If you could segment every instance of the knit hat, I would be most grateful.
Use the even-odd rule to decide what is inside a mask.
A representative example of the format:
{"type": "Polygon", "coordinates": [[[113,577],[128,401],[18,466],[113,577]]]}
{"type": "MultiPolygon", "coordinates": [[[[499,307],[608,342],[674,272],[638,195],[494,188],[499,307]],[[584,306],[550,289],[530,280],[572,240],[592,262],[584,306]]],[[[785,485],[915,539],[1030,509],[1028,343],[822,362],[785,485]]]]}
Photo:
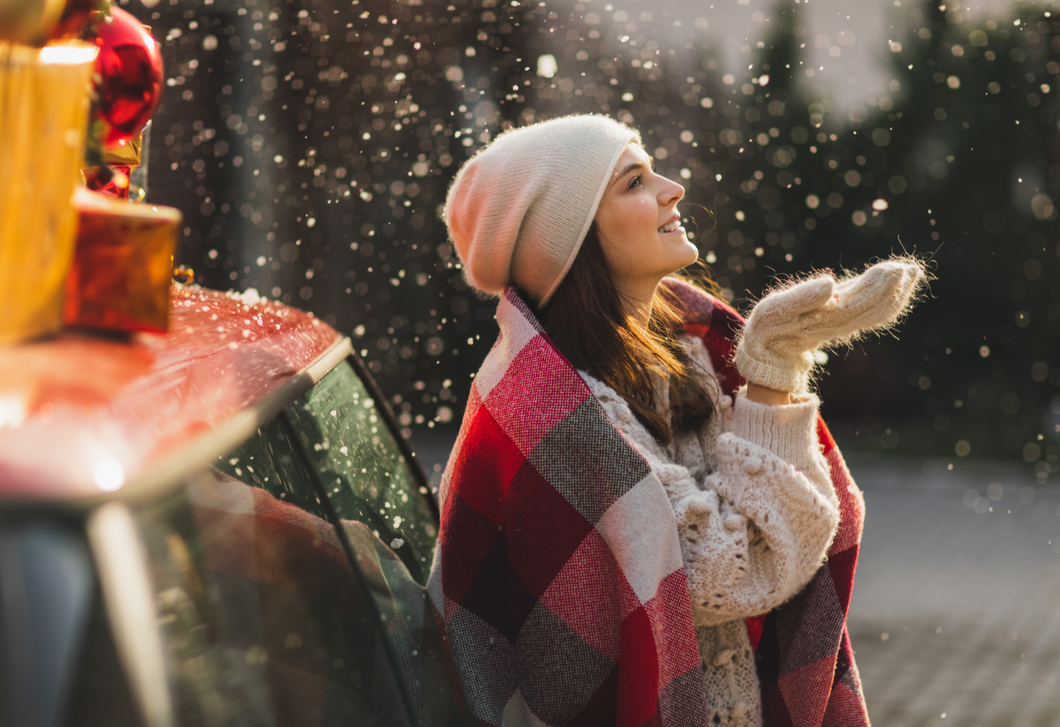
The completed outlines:
{"type": "Polygon", "coordinates": [[[504,132],[463,165],[450,188],[445,209],[450,236],[463,263],[466,279],[474,288],[498,296],[510,283],[522,288],[542,307],[547,304],[570,268],[589,229],[619,157],[630,142],[641,143],[638,132],[606,116],[576,114],[504,132]]]}

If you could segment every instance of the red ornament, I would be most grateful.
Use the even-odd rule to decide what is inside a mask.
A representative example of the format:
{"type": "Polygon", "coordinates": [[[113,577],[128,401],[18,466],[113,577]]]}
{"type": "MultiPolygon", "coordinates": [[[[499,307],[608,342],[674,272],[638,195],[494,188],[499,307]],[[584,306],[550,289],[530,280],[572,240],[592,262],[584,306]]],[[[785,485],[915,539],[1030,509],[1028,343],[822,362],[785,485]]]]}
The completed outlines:
{"type": "Polygon", "coordinates": [[[66,0],[64,10],[61,17],[55,27],[51,30],[50,39],[55,40],[63,39],[68,40],[76,40],[82,38],[91,19],[92,14],[100,10],[101,0],[66,0]]]}
{"type": "Polygon", "coordinates": [[[130,181],[132,166],[128,165],[121,165],[109,164],[104,167],[88,167],[83,169],[87,189],[117,199],[128,200],[130,195],[130,181]],[[109,170],[109,174],[103,174],[105,170],[109,170]]]}
{"type": "Polygon", "coordinates": [[[101,48],[96,63],[96,90],[98,114],[109,128],[103,141],[108,146],[126,141],[142,129],[157,107],[161,95],[163,68],[159,46],[147,29],[130,13],[112,5],[109,17],[101,19],[95,26],[95,42],[101,48]]]}

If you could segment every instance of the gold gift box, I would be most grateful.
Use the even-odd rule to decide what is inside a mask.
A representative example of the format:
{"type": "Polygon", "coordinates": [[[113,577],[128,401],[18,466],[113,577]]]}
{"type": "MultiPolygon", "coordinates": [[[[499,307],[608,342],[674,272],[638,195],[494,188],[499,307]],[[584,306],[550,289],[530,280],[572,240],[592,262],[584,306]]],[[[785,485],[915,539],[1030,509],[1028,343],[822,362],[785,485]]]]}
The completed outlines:
{"type": "Polygon", "coordinates": [[[64,280],[70,265],[77,219],[71,198],[82,165],[89,101],[88,88],[98,48],[88,43],[65,43],[36,48],[0,41],[0,273],[0,345],[50,333],[60,329],[64,280]]]}

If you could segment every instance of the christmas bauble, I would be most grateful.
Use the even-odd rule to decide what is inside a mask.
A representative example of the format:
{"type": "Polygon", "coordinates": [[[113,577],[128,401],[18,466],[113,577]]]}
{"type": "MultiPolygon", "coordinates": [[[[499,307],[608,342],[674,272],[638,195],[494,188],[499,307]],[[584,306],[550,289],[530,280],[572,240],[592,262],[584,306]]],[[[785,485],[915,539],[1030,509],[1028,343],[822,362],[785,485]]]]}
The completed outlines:
{"type": "Polygon", "coordinates": [[[163,67],[159,47],[146,28],[131,14],[112,5],[109,16],[100,20],[95,26],[96,42],[100,49],[96,64],[96,106],[99,116],[109,127],[104,143],[110,145],[126,141],[141,130],[156,109],[161,94],[163,67]]]}

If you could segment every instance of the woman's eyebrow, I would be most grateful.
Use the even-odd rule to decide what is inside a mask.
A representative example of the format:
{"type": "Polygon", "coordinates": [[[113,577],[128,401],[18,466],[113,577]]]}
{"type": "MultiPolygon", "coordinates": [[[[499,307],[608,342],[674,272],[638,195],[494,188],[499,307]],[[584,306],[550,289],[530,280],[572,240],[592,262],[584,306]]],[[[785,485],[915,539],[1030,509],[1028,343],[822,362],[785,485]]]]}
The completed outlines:
{"type": "MultiPolygon", "coordinates": [[[[637,161],[630,164],[612,179],[612,184],[619,179],[623,178],[632,171],[649,169],[650,168],[641,161],[637,161]]],[[[653,159],[649,161],[653,163],[653,159]]]]}

